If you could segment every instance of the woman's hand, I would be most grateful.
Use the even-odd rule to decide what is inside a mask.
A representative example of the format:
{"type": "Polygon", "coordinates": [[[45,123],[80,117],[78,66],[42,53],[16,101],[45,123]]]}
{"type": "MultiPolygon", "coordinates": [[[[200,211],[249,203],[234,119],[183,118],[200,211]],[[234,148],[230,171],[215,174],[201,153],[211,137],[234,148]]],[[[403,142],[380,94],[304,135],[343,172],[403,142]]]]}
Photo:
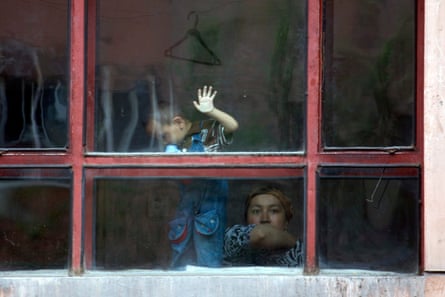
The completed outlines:
{"type": "Polygon", "coordinates": [[[297,238],[285,230],[279,229],[269,224],[257,224],[250,233],[250,245],[255,248],[274,249],[286,248],[290,248],[294,246],[296,242],[297,238]]]}

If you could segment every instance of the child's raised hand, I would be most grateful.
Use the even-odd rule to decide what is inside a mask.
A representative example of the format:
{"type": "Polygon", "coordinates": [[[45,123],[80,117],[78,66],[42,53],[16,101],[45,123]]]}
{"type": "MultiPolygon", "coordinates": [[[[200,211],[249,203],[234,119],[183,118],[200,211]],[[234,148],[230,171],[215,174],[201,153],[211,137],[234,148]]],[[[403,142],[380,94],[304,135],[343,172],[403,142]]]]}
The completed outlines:
{"type": "Polygon", "coordinates": [[[208,86],[204,86],[202,90],[198,88],[198,101],[200,102],[194,101],[193,100],[194,105],[199,112],[206,113],[211,112],[214,108],[213,100],[217,93],[217,90],[213,91],[213,90],[212,86],[206,87],[208,86]]]}

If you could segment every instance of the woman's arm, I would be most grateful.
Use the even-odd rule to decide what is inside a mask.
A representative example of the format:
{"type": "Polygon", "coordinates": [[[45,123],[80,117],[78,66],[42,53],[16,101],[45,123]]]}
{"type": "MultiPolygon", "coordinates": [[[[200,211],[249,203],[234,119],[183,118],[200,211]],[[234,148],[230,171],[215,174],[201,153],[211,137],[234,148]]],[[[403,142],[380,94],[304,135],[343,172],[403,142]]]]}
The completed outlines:
{"type": "Polygon", "coordinates": [[[235,225],[226,229],[224,239],[224,255],[226,259],[230,260],[238,257],[242,255],[249,246],[249,240],[251,230],[256,226],[254,225],[249,225],[245,226],[241,225],[235,225]]]}
{"type": "Polygon", "coordinates": [[[251,230],[250,235],[250,245],[254,248],[272,249],[285,248],[290,248],[294,246],[296,242],[297,238],[295,236],[284,230],[279,229],[269,224],[258,224],[251,230]]]}

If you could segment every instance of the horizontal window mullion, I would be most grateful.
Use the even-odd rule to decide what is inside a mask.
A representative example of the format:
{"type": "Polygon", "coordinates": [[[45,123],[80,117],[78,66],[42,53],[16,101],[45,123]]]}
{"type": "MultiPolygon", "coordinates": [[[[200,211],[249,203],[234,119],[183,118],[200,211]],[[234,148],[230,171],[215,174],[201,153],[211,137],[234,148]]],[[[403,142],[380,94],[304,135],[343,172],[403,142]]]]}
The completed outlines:
{"type": "Polygon", "coordinates": [[[103,165],[108,166],[134,166],[134,165],[138,166],[142,165],[147,166],[156,166],[163,167],[167,166],[180,167],[210,167],[214,166],[233,167],[249,167],[253,166],[258,167],[281,167],[285,166],[292,167],[302,167],[306,159],[304,156],[262,156],[210,155],[197,155],[185,154],[180,156],[172,155],[145,156],[127,155],[117,156],[113,155],[107,156],[89,156],[84,159],[84,164],[88,166],[99,166],[103,165]]]}
{"type": "Polygon", "coordinates": [[[328,163],[341,164],[343,165],[348,164],[360,165],[361,164],[403,164],[412,165],[421,164],[422,160],[422,155],[419,153],[410,153],[406,152],[393,154],[376,152],[360,153],[337,152],[335,153],[323,153],[318,155],[318,162],[328,164],[328,163]]]}
{"type": "Polygon", "coordinates": [[[124,167],[90,168],[86,167],[86,173],[87,179],[94,177],[124,177],[191,177],[189,176],[198,177],[250,177],[302,177],[304,174],[304,168],[251,168],[247,167],[243,168],[235,168],[231,167],[219,168],[180,168],[172,167],[168,168],[152,167],[124,167]]]}
{"type": "Polygon", "coordinates": [[[317,171],[320,177],[337,178],[346,178],[344,177],[353,178],[397,178],[401,179],[406,178],[419,178],[419,167],[413,166],[403,166],[380,164],[381,165],[376,164],[371,166],[354,166],[322,165],[317,171]]]}
{"type": "Polygon", "coordinates": [[[72,160],[70,155],[63,153],[51,153],[43,154],[34,152],[32,153],[7,153],[0,155],[1,164],[4,165],[27,164],[28,165],[44,165],[48,164],[55,165],[68,165],[72,163],[72,160]]]}

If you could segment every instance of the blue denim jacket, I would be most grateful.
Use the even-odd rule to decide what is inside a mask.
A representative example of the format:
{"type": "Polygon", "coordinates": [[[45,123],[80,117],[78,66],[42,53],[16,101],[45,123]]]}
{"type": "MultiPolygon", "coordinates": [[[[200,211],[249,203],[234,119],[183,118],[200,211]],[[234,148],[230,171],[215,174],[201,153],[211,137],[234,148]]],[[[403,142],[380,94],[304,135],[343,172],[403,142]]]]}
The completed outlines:
{"type": "MultiPolygon", "coordinates": [[[[181,197],[174,220],[169,223],[170,230],[168,235],[173,252],[171,266],[174,268],[182,267],[188,265],[195,265],[211,267],[218,267],[222,265],[223,252],[224,232],[226,225],[226,205],[228,193],[228,184],[227,180],[205,179],[193,180],[183,181],[181,185],[181,197]]],[[[188,151],[191,152],[204,152],[204,147],[199,133],[192,136],[192,143],[188,151]]]]}

